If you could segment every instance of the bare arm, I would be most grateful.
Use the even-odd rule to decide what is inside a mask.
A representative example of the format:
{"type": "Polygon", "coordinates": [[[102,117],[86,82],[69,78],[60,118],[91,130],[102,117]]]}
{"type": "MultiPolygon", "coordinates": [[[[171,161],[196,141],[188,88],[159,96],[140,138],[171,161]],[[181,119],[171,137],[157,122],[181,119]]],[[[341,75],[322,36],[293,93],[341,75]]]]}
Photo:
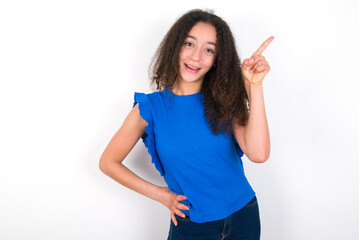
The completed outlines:
{"type": "Polygon", "coordinates": [[[266,115],[264,102],[263,89],[262,85],[255,85],[245,81],[247,93],[248,93],[250,108],[250,112],[248,122],[246,126],[240,126],[234,125],[234,134],[242,150],[247,157],[252,161],[258,163],[262,163],[266,161],[269,157],[270,151],[270,143],[269,130],[266,115]]]}
{"type": "Polygon", "coordinates": [[[99,165],[101,171],[122,185],[154,200],[159,201],[160,187],[149,182],[141,178],[134,173],[121,163],[122,162],[138,141],[144,132],[147,124],[146,121],[141,118],[139,114],[138,104],[130,111],[123,124],[121,127],[113,137],[106,148],[101,157],[99,165]]]}
{"type": "Polygon", "coordinates": [[[234,134],[237,140],[237,141],[245,155],[252,161],[258,163],[264,162],[269,158],[270,152],[270,143],[269,130],[266,115],[264,102],[263,89],[262,83],[264,78],[269,71],[270,67],[265,59],[261,54],[274,38],[275,37],[269,37],[249,59],[245,59],[242,65],[242,71],[245,81],[245,86],[249,100],[250,112],[248,122],[245,126],[239,126],[233,123],[234,134]]]}
{"type": "Polygon", "coordinates": [[[185,195],[177,195],[169,190],[168,187],[161,187],[153,184],[139,177],[125,166],[122,163],[128,154],[133,148],[145,131],[145,127],[147,123],[140,115],[137,103],[127,116],[120,128],[113,137],[104,151],[100,159],[99,166],[102,172],[124,186],[143,195],[159,202],[163,204],[171,210],[171,216],[175,224],[177,224],[174,214],[175,213],[180,216],[185,216],[179,209],[188,210],[188,206],[178,202],[186,199],[185,195]]]}

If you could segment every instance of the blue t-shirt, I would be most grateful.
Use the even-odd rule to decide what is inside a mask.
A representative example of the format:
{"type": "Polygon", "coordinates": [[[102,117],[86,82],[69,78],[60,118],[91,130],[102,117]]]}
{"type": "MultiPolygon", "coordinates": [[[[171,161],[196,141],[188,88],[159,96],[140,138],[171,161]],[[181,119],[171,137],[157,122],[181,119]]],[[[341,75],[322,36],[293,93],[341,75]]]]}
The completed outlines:
{"type": "Polygon", "coordinates": [[[203,92],[187,95],[176,95],[172,93],[169,99],[169,88],[162,91],[148,94],[135,92],[133,108],[138,102],[141,117],[148,123],[141,138],[147,148],[155,167],[167,183],[169,189],[176,194],[186,196],[188,199],[180,202],[188,206],[190,210],[180,210],[190,217],[191,221],[199,223],[223,219],[245,206],[256,194],[246,179],[241,158],[243,154],[234,136],[228,138],[224,132],[220,131],[218,135],[214,135],[204,115],[203,92]]]}

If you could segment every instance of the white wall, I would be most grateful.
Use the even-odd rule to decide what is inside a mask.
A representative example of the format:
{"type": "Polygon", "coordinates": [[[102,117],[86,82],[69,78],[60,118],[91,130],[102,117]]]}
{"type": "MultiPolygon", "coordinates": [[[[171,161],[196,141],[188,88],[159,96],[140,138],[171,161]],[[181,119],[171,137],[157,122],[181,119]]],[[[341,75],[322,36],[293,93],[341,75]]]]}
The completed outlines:
{"type": "MultiPolygon", "coordinates": [[[[175,1],[152,1],[145,3],[134,1],[73,1],[1,1],[0,6],[0,105],[1,109],[0,142],[0,238],[5,240],[36,239],[153,240],[166,239],[170,222],[169,210],[162,205],[122,186],[102,173],[97,166],[104,149],[132,107],[134,91],[151,93],[147,73],[148,64],[159,43],[169,28],[180,15],[192,8],[211,8],[229,24],[234,34],[241,59],[248,58],[268,36],[276,36],[263,54],[272,68],[264,81],[264,92],[272,144],[270,160],[263,164],[255,164],[243,157],[247,177],[257,193],[262,225],[262,240],[343,239],[358,239],[358,162],[359,158],[358,137],[359,131],[358,80],[359,5],[357,1],[265,1],[175,1]]],[[[150,161],[141,139],[124,162],[132,171],[154,184],[166,185],[150,161]]]]}

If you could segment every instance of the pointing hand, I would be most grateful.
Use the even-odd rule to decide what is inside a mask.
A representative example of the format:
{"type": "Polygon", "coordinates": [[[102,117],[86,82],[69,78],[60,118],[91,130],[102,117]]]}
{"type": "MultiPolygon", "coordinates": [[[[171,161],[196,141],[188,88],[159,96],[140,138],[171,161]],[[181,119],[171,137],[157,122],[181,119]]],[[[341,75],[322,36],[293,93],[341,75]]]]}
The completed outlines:
{"type": "Polygon", "coordinates": [[[264,57],[261,55],[262,53],[274,38],[273,36],[269,38],[258,48],[258,50],[249,58],[244,60],[241,69],[242,67],[242,72],[244,79],[254,84],[259,85],[261,84],[264,78],[269,71],[270,67],[264,57]]]}

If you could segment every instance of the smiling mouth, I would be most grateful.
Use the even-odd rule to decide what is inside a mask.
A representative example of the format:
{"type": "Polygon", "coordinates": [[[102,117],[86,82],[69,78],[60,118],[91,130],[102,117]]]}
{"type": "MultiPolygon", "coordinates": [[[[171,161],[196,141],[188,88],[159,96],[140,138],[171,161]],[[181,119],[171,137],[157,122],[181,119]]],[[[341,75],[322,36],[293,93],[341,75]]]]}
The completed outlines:
{"type": "Polygon", "coordinates": [[[201,68],[198,68],[191,65],[185,64],[187,70],[191,72],[195,72],[194,73],[198,72],[201,68]]]}

